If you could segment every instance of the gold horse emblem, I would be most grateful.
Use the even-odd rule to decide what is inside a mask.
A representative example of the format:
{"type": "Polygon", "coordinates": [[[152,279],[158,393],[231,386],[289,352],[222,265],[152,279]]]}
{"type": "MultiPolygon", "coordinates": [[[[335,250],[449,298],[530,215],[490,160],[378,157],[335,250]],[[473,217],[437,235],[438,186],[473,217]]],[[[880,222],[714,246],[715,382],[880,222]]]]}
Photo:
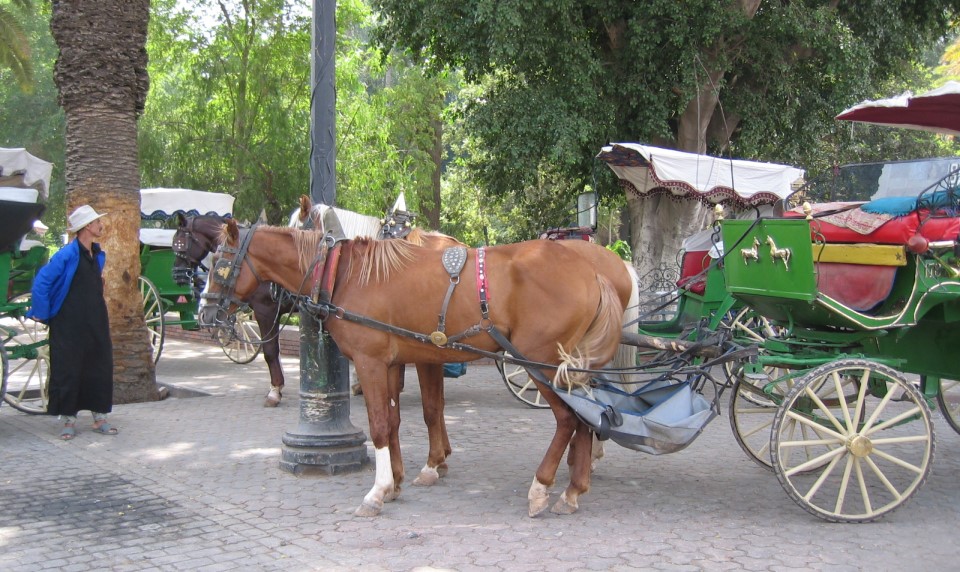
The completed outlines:
{"type": "Polygon", "coordinates": [[[753,239],[753,247],[741,249],[741,254],[744,264],[748,264],[750,260],[759,261],[758,249],[760,245],[758,240],[755,236],[753,239]]]}
{"type": "Polygon", "coordinates": [[[771,261],[775,264],[778,259],[782,260],[787,271],[789,270],[789,262],[792,253],[789,248],[778,248],[772,236],[768,236],[766,241],[770,248],[771,261]]]}

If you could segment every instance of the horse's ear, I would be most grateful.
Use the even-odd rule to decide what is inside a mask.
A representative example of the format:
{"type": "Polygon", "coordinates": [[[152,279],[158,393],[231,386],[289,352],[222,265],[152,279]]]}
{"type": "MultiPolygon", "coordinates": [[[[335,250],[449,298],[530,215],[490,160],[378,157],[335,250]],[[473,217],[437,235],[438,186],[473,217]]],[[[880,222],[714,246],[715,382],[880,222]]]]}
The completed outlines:
{"type": "Polygon", "coordinates": [[[225,224],[226,226],[226,233],[230,243],[236,243],[239,237],[239,232],[236,220],[232,218],[228,218],[225,224]]]}
{"type": "Polygon", "coordinates": [[[178,227],[185,227],[187,223],[186,224],[186,219],[183,214],[184,213],[178,212],[175,215],[178,227]]]}
{"type": "Polygon", "coordinates": [[[306,195],[300,195],[300,202],[299,219],[302,223],[308,216],[312,207],[312,201],[310,197],[306,195]]]}

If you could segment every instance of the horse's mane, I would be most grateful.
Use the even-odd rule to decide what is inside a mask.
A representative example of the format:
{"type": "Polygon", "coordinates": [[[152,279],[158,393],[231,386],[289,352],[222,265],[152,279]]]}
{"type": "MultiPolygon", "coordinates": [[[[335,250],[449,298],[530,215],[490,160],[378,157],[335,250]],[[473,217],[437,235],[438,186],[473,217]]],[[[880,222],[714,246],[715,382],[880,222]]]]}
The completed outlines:
{"type": "MultiPolygon", "coordinates": [[[[293,241],[294,246],[298,253],[298,267],[301,272],[306,273],[316,259],[319,246],[323,239],[323,233],[315,230],[300,230],[288,227],[268,226],[261,226],[256,227],[258,231],[290,235],[293,241]]],[[[228,237],[227,225],[223,224],[218,238],[219,244],[224,244],[228,237]]]]}
{"type": "Polygon", "coordinates": [[[372,279],[377,282],[383,282],[389,279],[390,273],[402,269],[414,256],[416,246],[405,240],[376,240],[366,237],[362,237],[353,240],[354,249],[351,264],[358,258],[360,262],[359,279],[360,286],[368,284],[372,279]]]}
{"type": "Polygon", "coordinates": [[[453,237],[434,231],[426,231],[416,227],[403,239],[417,246],[428,246],[428,243],[436,240],[449,242],[450,246],[457,245],[465,245],[453,237]]]}

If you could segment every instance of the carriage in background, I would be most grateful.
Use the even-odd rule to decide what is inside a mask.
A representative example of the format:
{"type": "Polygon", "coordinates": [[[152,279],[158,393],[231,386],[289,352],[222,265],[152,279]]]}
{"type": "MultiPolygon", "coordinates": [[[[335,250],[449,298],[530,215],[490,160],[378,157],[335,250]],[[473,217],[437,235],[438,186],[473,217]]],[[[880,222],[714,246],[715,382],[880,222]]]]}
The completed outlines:
{"type": "Polygon", "coordinates": [[[4,294],[0,299],[0,394],[5,402],[25,412],[43,412],[45,408],[45,391],[49,368],[46,328],[41,324],[25,318],[30,305],[30,291],[37,271],[48,259],[48,250],[42,243],[28,236],[45,210],[44,200],[49,189],[52,164],[37,158],[22,149],[0,149],[0,284],[4,284],[4,294]]]}
{"type": "MultiPolygon", "coordinates": [[[[174,277],[174,262],[178,255],[173,248],[173,239],[180,217],[207,215],[221,217],[232,217],[234,197],[227,194],[183,189],[151,188],[141,190],[141,227],[140,231],[141,253],[141,274],[139,281],[143,299],[145,320],[149,332],[154,361],[159,360],[168,327],[178,326],[185,330],[198,330],[196,314],[200,294],[206,279],[203,266],[198,273],[191,273],[187,282],[182,283],[174,277]]],[[[218,340],[226,356],[237,363],[250,363],[260,352],[260,332],[249,308],[237,313],[232,335],[220,332],[218,340]]]]}
{"type": "MultiPolygon", "coordinates": [[[[800,189],[783,216],[755,221],[725,220],[721,223],[725,251],[724,274],[728,291],[771,323],[776,334],[762,339],[757,358],[745,364],[730,405],[730,419],[742,448],[757,462],[773,470],[787,494],[808,512],[831,522],[874,521],[902,505],[921,487],[931,469],[936,444],[932,411],[937,408],[950,427],[960,431],[960,367],[953,358],[960,337],[960,157],[850,165],[838,168],[800,189]]],[[[839,115],[838,119],[925,129],[960,135],[960,84],[950,83],[927,94],[862,103],[839,115]]]]}

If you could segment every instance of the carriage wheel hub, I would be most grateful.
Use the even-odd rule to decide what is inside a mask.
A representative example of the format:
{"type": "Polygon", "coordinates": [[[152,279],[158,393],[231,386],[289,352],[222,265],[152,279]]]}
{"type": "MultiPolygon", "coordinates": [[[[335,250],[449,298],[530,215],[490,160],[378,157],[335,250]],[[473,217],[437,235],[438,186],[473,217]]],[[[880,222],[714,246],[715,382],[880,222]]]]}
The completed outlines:
{"type": "Polygon", "coordinates": [[[869,438],[861,435],[856,435],[848,440],[846,446],[851,454],[859,458],[865,457],[871,454],[873,450],[873,445],[869,438]]]}

